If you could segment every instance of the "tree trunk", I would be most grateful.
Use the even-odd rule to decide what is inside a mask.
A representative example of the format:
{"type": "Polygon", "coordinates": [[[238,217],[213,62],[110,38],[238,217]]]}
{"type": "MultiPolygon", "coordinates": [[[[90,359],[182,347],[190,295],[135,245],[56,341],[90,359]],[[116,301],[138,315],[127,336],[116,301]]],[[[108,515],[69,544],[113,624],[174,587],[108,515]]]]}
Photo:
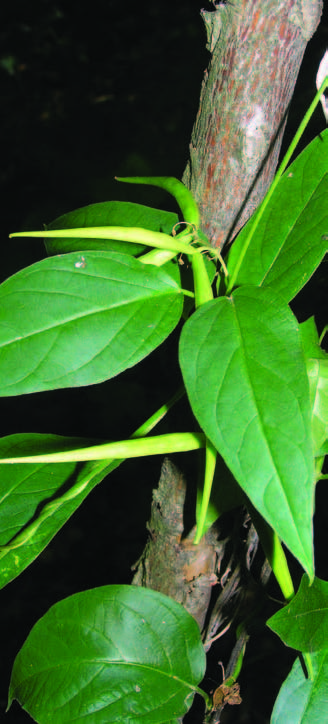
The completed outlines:
{"type": "Polygon", "coordinates": [[[213,11],[201,11],[206,27],[208,41],[207,46],[212,55],[202,86],[199,108],[191,137],[190,156],[183,178],[184,183],[189,187],[200,207],[202,227],[213,246],[220,248],[232,239],[262,201],[275,173],[288,110],[306,45],[318,26],[322,10],[322,0],[229,0],[225,3],[213,1],[213,11]]]}

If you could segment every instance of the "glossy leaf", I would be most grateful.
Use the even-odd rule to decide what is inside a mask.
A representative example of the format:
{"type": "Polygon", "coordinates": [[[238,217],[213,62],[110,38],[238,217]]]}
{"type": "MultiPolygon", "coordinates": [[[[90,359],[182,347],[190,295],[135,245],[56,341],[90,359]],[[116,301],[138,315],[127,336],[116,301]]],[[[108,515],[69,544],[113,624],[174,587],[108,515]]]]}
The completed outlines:
{"type": "Polygon", "coordinates": [[[327,354],[320,346],[318,333],[314,317],[312,316],[300,324],[299,327],[301,335],[301,339],[304,355],[306,359],[316,358],[327,359],[327,354]]]}
{"type": "MultiPolygon", "coordinates": [[[[170,234],[174,226],[179,220],[177,214],[130,202],[116,201],[110,201],[90,205],[70,212],[59,217],[46,226],[46,230],[108,226],[141,227],[170,234]]],[[[84,250],[111,250],[133,255],[141,252],[146,247],[142,245],[119,241],[99,239],[61,239],[46,239],[45,244],[48,254],[53,254],[84,250]]]]}
{"type": "MultiPolygon", "coordinates": [[[[4,587],[34,561],[95,486],[120,464],[119,460],[102,462],[47,464],[16,464],[8,466],[1,466],[0,473],[0,588],[4,587]]],[[[30,449],[36,449],[43,444],[45,438],[55,446],[61,445],[63,450],[74,443],[74,439],[52,435],[18,434],[10,437],[13,449],[20,450],[20,444],[29,440],[30,449]]]]}
{"type": "Polygon", "coordinates": [[[312,411],[312,429],[314,449],[314,453],[318,458],[322,456],[321,460],[317,460],[319,473],[320,472],[323,462],[328,439],[328,354],[319,346],[319,338],[314,319],[313,317],[300,324],[301,340],[306,361],[310,390],[311,407],[312,411]]]}
{"type": "Polygon", "coordinates": [[[328,129],[319,136],[300,154],[283,175],[258,225],[246,252],[243,257],[243,248],[252,226],[256,221],[256,215],[248,222],[231,247],[228,259],[228,268],[230,276],[234,275],[237,266],[239,270],[234,285],[252,284],[272,287],[288,302],[293,298],[309,279],[321,261],[328,248],[328,208],[326,202],[328,191],[328,129]]]}
{"type": "Polygon", "coordinates": [[[183,294],[178,284],[162,269],[145,265],[130,257],[112,252],[85,252],[68,254],[43,260],[21,271],[4,282],[0,288],[0,394],[6,396],[51,389],[94,384],[113,377],[136,364],[164,341],[179,321],[183,305],[183,294]]]}
{"type": "Polygon", "coordinates": [[[229,298],[220,298],[204,305],[187,322],[182,332],[180,346],[180,362],[184,380],[193,411],[201,427],[222,456],[230,470],[253,504],[309,573],[313,575],[312,523],[313,507],[314,477],[311,430],[311,412],[307,374],[297,322],[288,306],[268,288],[244,287],[239,289],[229,298]]]}
{"type": "Polygon", "coordinates": [[[125,724],[161,724],[165,722],[175,722],[190,708],[197,686],[205,673],[205,655],[198,626],[190,614],[178,603],[158,592],[135,586],[113,586],[99,588],[76,594],[54,605],[33,628],[15,661],[10,685],[9,704],[16,698],[38,724],[62,724],[73,721],[77,724],[106,724],[121,722],[125,724]]]}
{"type": "Polygon", "coordinates": [[[315,454],[319,456],[323,454],[328,440],[328,356],[327,359],[311,359],[307,361],[307,367],[310,385],[310,389],[312,404],[312,425],[315,454]]]}
{"type": "Polygon", "coordinates": [[[315,577],[313,584],[309,585],[307,577],[303,576],[298,592],[289,604],[280,610],[268,620],[267,625],[278,634],[285,644],[300,651],[312,653],[317,651],[328,650],[328,583],[315,577]]]}
{"type": "Polygon", "coordinates": [[[323,724],[323,722],[328,720],[328,701],[327,697],[328,681],[328,658],[327,651],[314,654],[311,657],[313,672],[313,679],[305,677],[304,671],[299,658],[297,658],[289,675],[283,684],[281,688],[272,713],[270,724],[323,724]]]}

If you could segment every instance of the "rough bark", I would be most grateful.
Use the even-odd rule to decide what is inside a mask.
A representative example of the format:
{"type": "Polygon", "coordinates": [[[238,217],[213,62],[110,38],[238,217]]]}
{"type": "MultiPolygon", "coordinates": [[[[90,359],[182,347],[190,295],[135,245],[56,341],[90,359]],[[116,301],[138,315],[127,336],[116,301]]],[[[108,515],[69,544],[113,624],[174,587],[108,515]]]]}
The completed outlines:
{"type": "Polygon", "coordinates": [[[261,202],[272,180],[277,164],[282,136],[289,106],[306,45],[318,26],[322,10],[322,0],[230,0],[226,3],[213,1],[213,11],[202,11],[208,38],[207,48],[213,53],[203,81],[199,108],[191,138],[189,160],[182,180],[192,191],[200,207],[202,228],[214,246],[221,248],[225,242],[229,242],[261,202]]]}
{"type": "MultiPolygon", "coordinates": [[[[250,574],[252,562],[258,547],[258,537],[245,511],[241,510],[232,521],[228,535],[224,535],[222,526],[217,523],[208,530],[200,544],[194,545],[195,528],[186,533],[183,522],[186,485],[184,477],[169,459],[165,459],[157,489],[153,491],[153,497],[150,520],[148,524],[149,538],[141,557],[134,566],[135,574],[131,584],[148,587],[166,594],[180,603],[193,615],[203,633],[204,646],[207,651],[215,640],[228,628],[242,605],[244,616],[250,600],[254,601],[254,581],[250,574]]],[[[259,597],[257,590],[255,600],[259,597]]]]}
{"type": "Polygon", "coordinates": [[[153,498],[150,521],[147,526],[150,536],[145,549],[140,559],[135,565],[136,571],[132,583],[148,587],[166,594],[180,603],[193,615],[202,631],[210,599],[213,586],[217,584],[224,547],[218,541],[215,529],[210,529],[198,547],[193,544],[194,531],[182,541],[184,529],[183,514],[186,491],[186,484],[183,476],[168,459],[164,460],[157,490],[153,490],[153,498]]]}

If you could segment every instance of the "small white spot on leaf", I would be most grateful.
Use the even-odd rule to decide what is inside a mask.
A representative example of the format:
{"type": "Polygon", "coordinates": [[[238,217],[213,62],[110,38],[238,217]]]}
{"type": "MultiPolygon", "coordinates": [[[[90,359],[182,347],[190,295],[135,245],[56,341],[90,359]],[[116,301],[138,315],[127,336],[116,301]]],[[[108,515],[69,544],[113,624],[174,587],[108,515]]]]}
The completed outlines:
{"type": "Polygon", "coordinates": [[[78,269],[87,267],[86,266],[86,261],[84,257],[82,256],[81,256],[79,261],[77,261],[74,263],[74,267],[78,269]]]}

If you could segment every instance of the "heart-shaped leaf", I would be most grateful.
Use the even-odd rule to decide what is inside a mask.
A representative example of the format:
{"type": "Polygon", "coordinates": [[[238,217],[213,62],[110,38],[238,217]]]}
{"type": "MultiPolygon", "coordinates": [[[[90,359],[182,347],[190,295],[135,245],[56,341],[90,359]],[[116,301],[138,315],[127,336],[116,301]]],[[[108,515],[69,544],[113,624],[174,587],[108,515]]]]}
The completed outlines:
{"type": "Polygon", "coordinates": [[[303,576],[297,593],[290,603],[280,610],[268,620],[267,625],[278,634],[285,644],[300,651],[312,653],[321,650],[328,650],[328,583],[315,577],[314,582],[310,586],[307,577],[303,576]]]}
{"type": "Polygon", "coordinates": [[[121,254],[94,251],[68,254],[43,260],[19,272],[4,282],[0,288],[0,394],[6,396],[52,389],[93,384],[106,380],[135,365],[163,342],[179,321],[183,305],[183,294],[179,285],[163,270],[121,254]]]}
{"type": "Polygon", "coordinates": [[[77,724],[100,724],[112,722],[126,724],[161,724],[165,722],[176,722],[190,708],[195,692],[202,693],[197,687],[205,672],[205,655],[198,626],[190,614],[178,603],[158,592],[135,586],[112,586],[98,588],[74,595],[56,604],[35,625],[15,660],[10,684],[9,705],[16,698],[38,724],[62,724],[73,721],[77,724]]]}
{"type": "Polygon", "coordinates": [[[299,657],[295,662],[291,671],[281,688],[272,713],[270,724],[323,724],[323,722],[328,720],[328,702],[327,698],[328,676],[328,656],[326,651],[311,655],[311,660],[313,672],[313,678],[306,678],[299,657]]]}
{"type": "Polygon", "coordinates": [[[297,322],[287,304],[269,288],[241,287],[230,298],[224,297],[210,302],[199,308],[183,328],[180,344],[180,362],[184,380],[193,411],[205,433],[220,453],[239,484],[257,509],[300,561],[311,577],[313,572],[312,520],[313,510],[314,470],[311,430],[311,408],[306,367],[297,322]]]}

